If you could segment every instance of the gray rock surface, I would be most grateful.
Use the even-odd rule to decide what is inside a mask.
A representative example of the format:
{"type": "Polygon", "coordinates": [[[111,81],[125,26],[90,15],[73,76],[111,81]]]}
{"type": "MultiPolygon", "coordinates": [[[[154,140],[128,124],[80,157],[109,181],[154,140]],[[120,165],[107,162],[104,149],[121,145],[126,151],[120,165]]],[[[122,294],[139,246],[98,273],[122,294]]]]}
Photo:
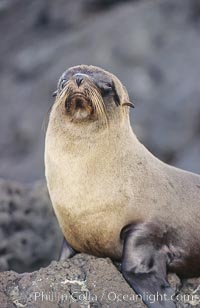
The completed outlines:
{"type": "Polygon", "coordinates": [[[195,279],[190,279],[183,281],[181,286],[179,288],[179,296],[178,294],[179,302],[180,306],[177,308],[186,307],[200,307],[200,278],[193,278],[195,279]]]}
{"type": "Polygon", "coordinates": [[[102,1],[80,0],[76,1],[14,0],[9,2],[4,1],[0,11],[0,35],[2,44],[0,46],[0,91],[1,95],[0,114],[0,173],[2,177],[30,182],[44,177],[43,155],[44,141],[44,134],[41,129],[43,120],[53,101],[51,94],[55,89],[58,78],[65,68],[81,63],[99,65],[117,74],[126,86],[136,107],[131,116],[134,129],[141,140],[152,152],[164,160],[173,164],[199,173],[200,141],[199,119],[200,115],[200,89],[199,85],[200,75],[200,12],[198,0],[116,1],[102,1]]]}
{"type": "Polygon", "coordinates": [[[141,301],[126,282],[119,271],[115,267],[109,259],[102,259],[80,254],[65,262],[60,263],[54,262],[48,267],[32,273],[20,275],[13,272],[8,272],[0,273],[0,307],[7,308],[16,307],[39,308],[87,307],[111,307],[115,308],[128,307],[145,307],[141,301]]]}
{"type": "Polygon", "coordinates": [[[59,251],[61,246],[62,236],[51,206],[45,183],[37,183],[31,187],[18,184],[18,183],[7,181],[0,179],[0,271],[11,269],[19,272],[32,271],[50,263],[51,260],[58,258],[59,251]]]}
{"type": "MultiPolygon", "coordinates": [[[[37,308],[96,307],[111,307],[115,308],[128,307],[141,308],[145,306],[139,298],[126,282],[120,273],[109,259],[105,259],[97,258],[83,254],[79,254],[65,262],[52,262],[47,268],[43,268],[38,271],[31,273],[18,274],[14,272],[6,272],[0,273],[0,308],[24,307],[29,308],[37,308]]],[[[181,285],[179,279],[174,275],[170,275],[169,280],[173,288],[176,295],[177,308],[186,307],[200,307],[199,294],[199,289],[200,279],[194,279],[185,281],[184,285],[181,285]]]]}

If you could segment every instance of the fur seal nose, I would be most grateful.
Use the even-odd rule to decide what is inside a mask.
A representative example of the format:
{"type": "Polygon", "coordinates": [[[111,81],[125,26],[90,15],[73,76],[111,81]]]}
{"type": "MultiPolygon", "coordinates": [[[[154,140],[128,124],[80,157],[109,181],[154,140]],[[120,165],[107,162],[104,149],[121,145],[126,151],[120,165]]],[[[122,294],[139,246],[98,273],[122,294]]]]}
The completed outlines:
{"type": "Polygon", "coordinates": [[[83,76],[81,74],[77,74],[75,77],[76,83],[78,87],[80,86],[83,80],[83,76]]]}

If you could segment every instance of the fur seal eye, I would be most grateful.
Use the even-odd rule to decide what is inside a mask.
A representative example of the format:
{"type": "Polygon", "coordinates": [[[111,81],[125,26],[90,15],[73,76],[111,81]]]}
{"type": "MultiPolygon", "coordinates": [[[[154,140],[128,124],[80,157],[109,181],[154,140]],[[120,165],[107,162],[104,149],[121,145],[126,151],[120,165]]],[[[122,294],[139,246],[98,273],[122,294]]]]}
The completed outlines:
{"type": "Polygon", "coordinates": [[[112,84],[108,82],[104,82],[104,83],[99,84],[99,86],[102,96],[106,96],[110,94],[111,93],[113,89],[113,85],[112,84]]]}
{"type": "Polygon", "coordinates": [[[107,87],[112,89],[112,84],[108,82],[105,83],[105,84],[107,87]]]}
{"type": "Polygon", "coordinates": [[[66,79],[62,79],[60,83],[60,88],[63,89],[66,83],[66,79]]]}

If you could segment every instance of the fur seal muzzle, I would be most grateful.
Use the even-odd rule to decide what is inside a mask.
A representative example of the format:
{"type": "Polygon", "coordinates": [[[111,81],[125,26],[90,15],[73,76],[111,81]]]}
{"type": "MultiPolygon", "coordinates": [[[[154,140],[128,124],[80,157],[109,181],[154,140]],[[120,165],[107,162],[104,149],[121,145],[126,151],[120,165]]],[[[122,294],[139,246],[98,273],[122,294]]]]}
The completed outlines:
{"type": "Polygon", "coordinates": [[[173,300],[173,291],[168,282],[167,277],[167,271],[175,272],[180,278],[200,276],[200,176],[165,164],[151,154],[138,140],[131,128],[129,118],[129,109],[134,106],[130,101],[126,89],[116,76],[98,67],[83,65],[79,65],[66,70],[61,77],[58,83],[55,102],[51,110],[45,144],[45,168],[47,183],[52,203],[58,220],[66,241],[64,245],[64,252],[61,258],[72,256],[76,252],[83,252],[122,261],[122,273],[132,288],[141,296],[148,307],[158,308],[162,307],[169,308],[175,307],[173,300]],[[150,302],[146,294],[157,294],[164,295],[155,303],[150,302]],[[165,294],[168,300],[163,300],[165,294]]]}

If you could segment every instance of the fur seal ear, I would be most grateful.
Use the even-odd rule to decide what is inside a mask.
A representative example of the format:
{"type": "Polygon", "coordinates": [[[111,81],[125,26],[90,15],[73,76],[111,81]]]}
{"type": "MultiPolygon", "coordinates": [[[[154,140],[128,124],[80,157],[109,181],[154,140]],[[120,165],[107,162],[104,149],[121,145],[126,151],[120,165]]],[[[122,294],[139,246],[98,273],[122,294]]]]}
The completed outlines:
{"type": "Polygon", "coordinates": [[[132,108],[135,108],[135,105],[131,102],[130,101],[123,103],[122,106],[128,106],[132,108]]]}
{"type": "Polygon", "coordinates": [[[125,99],[125,102],[121,105],[124,106],[128,106],[132,108],[135,108],[135,105],[131,102],[129,100],[129,96],[126,88],[123,84],[122,86],[125,93],[124,101],[125,99]]]}

